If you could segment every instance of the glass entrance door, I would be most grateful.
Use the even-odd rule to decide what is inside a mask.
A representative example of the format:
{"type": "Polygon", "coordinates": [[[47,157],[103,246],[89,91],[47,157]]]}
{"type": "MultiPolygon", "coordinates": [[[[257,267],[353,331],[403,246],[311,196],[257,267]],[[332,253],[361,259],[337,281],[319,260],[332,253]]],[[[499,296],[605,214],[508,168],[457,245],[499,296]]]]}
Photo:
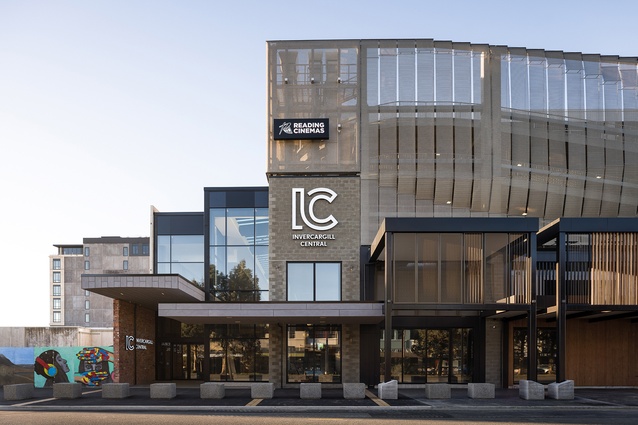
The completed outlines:
{"type": "MultiPolygon", "coordinates": [[[[473,333],[471,328],[453,328],[433,329],[412,329],[394,330],[392,345],[392,378],[404,383],[465,383],[472,382],[474,357],[473,352],[473,333]]],[[[384,357],[381,352],[381,380],[386,379],[383,375],[384,357]]],[[[384,347],[383,339],[380,347],[384,347]]]]}
{"type": "Polygon", "coordinates": [[[203,380],[204,378],[203,370],[204,364],[204,344],[182,344],[182,375],[181,379],[192,380],[203,380]]]}
{"type": "Polygon", "coordinates": [[[190,344],[163,342],[158,353],[158,359],[157,378],[160,380],[204,380],[204,344],[190,344]]]}
{"type": "Polygon", "coordinates": [[[428,347],[426,355],[428,360],[426,362],[428,375],[427,382],[443,382],[447,383],[449,381],[450,355],[450,331],[446,330],[427,330],[427,343],[428,347]]]}

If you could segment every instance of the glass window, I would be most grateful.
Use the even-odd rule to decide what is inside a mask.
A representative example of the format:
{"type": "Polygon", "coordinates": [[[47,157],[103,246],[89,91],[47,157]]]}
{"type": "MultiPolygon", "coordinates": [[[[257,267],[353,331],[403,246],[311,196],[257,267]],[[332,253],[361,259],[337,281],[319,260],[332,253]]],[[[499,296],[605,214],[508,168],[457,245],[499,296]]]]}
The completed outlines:
{"type": "Polygon", "coordinates": [[[315,266],[315,299],[319,301],[339,301],[341,298],[341,275],[340,270],[342,266],[338,263],[317,263],[315,266]]]}
{"type": "Polygon", "coordinates": [[[269,231],[268,208],[255,208],[255,245],[269,245],[269,231]]]}
{"type": "Polygon", "coordinates": [[[84,270],[90,270],[90,261],[85,261],[84,264],[84,270]]]}
{"type": "Polygon", "coordinates": [[[341,383],[341,326],[318,326],[308,325],[306,326],[288,326],[287,333],[287,382],[308,382],[341,383]]]}
{"type": "MultiPolygon", "coordinates": [[[[474,359],[473,354],[473,332],[471,328],[449,328],[447,329],[394,329],[392,333],[392,377],[402,383],[467,383],[472,381],[474,359]]],[[[383,347],[381,353],[381,370],[382,380],[386,380],[384,376],[383,347]]],[[[382,348],[385,332],[381,340],[382,348]]]]}
{"type": "Polygon", "coordinates": [[[123,270],[128,270],[129,266],[128,262],[129,261],[125,260],[123,262],[123,270]]]}
{"type": "Polygon", "coordinates": [[[339,301],[341,298],[341,263],[287,263],[287,277],[288,301],[339,301]]]}
{"type": "Polygon", "coordinates": [[[214,325],[210,334],[210,381],[268,381],[269,375],[269,330],[268,325],[214,325]]]}
{"type": "Polygon", "coordinates": [[[288,296],[288,301],[314,301],[313,263],[289,263],[288,266],[287,280],[288,296]]]}
{"type": "Polygon", "coordinates": [[[171,244],[171,237],[167,235],[161,235],[157,237],[157,262],[171,262],[171,250],[170,252],[171,244]]]}
{"type": "Polygon", "coordinates": [[[61,309],[61,299],[59,298],[54,298],[53,301],[53,309],[61,309]]]}
{"type": "Polygon", "coordinates": [[[269,283],[268,278],[268,208],[210,208],[209,213],[210,221],[209,272],[211,299],[218,301],[264,301],[268,300],[269,283]]]}
{"type": "Polygon", "coordinates": [[[210,245],[226,245],[226,226],[225,209],[215,208],[217,209],[210,209],[210,245]]]}
{"type": "Polygon", "coordinates": [[[438,252],[439,234],[417,234],[417,252],[418,258],[417,283],[418,287],[417,292],[417,301],[420,302],[434,303],[439,302],[439,283],[438,252]]]}
{"type": "Polygon", "coordinates": [[[53,322],[56,323],[60,323],[61,321],[61,312],[56,312],[58,311],[54,312],[53,313],[53,322]]]}
{"type": "Polygon", "coordinates": [[[255,231],[254,208],[231,208],[227,210],[227,245],[254,245],[255,239],[255,231]]]}
{"type": "Polygon", "coordinates": [[[128,246],[124,246],[123,249],[123,256],[128,256],[129,254],[129,248],[128,246]]]}
{"type": "Polygon", "coordinates": [[[54,296],[60,296],[61,294],[61,285],[53,285],[53,291],[52,291],[54,296]]]}
{"type": "Polygon", "coordinates": [[[85,290],[85,296],[88,296],[86,297],[90,296],[90,292],[87,290],[85,290]]]}
{"type": "Polygon", "coordinates": [[[203,235],[173,235],[171,238],[171,262],[204,262],[203,239],[203,235]]]}
{"type": "Polygon", "coordinates": [[[85,247],[84,250],[84,255],[85,257],[89,257],[90,255],[90,249],[89,247],[85,247]]]}
{"type": "Polygon", "coordinates": [[[52,265],[52,269],[55,270],[60,270],[61,268],[61,259],[53,259],[52,265]]]}
{"type": "Polygon", "coordinates": [[[61,273],[59,272],[53,272],[53,282],[58,283],[62,282],[61,281],[61,273]]]}
{"type": "Polygon", "coordinates": [[[90,302],[89,300],[85,300],[85,310],[89,310],[90,308],[90,302]]]}
{"type": "Polygon", "coordinates": [[[441,234],[441,248],[440,252],[441,258],[441,302],[446,303],[458,303],[462,302],[462,291],[461,291],[463,279],[463,239],[462,234],[441,234]]]}
{"type": "Polygon", "coordinates": [[[143,244],[142,247],[142,255],[146,256],[149,255],[149,245],[147,244],[143,244]]]}
{"type": "Polygon", "coordinates": [[[132,251],[132,255],[139,255],[139,245],[135,244],[134,243],[131,247],[132,251]]]}
{"type": "Polygon", "coordinates": [[[90,322],[90,315],[89,313],[85,313],[85,321],[86,323],[90,322]]]}
{"type": "Polygon", "coordinates": [[[417,267],[416,266],[416,258],[417,252],[415,248],[416,234],[412,233],[394,234],[394,282],[395,302],[414,302],[415,298],[415,283],[417,267]]]}

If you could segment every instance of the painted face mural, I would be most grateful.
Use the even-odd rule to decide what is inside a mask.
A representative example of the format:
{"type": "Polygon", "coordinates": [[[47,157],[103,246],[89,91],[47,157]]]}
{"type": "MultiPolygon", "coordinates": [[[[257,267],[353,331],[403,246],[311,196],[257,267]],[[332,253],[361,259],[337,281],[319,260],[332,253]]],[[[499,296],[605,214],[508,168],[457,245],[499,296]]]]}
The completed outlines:
{"type": "Polygon", "coordinates": [[[67,374],[70,370],[66,361],[57,350],[46,350],[37,357],[34,364],[34,370],[36,374],[41,376],[46,379],[44,386],[49,387],[53,385],[53,383],[58,383],[69,382],[67,374]]]}
{"type": "Polygon", "coordinates": [[[113,362],[113,353],[99,347],[85,347],[76,354],[79,362],[78,369],[75,380],[89,386],[99,386],[104,383],[113,382],[110,369],[110,362],[113,362]]]}

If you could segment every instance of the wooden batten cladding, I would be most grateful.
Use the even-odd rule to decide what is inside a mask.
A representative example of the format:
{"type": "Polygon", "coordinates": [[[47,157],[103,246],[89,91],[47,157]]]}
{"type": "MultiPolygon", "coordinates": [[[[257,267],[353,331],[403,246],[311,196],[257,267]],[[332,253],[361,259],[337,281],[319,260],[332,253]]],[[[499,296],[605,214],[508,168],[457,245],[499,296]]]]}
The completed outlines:
{"type": "Polygon", "coordinates": [[[592,305],[638,305],[638,233],[592,233],[591,300],[592,305]]]}

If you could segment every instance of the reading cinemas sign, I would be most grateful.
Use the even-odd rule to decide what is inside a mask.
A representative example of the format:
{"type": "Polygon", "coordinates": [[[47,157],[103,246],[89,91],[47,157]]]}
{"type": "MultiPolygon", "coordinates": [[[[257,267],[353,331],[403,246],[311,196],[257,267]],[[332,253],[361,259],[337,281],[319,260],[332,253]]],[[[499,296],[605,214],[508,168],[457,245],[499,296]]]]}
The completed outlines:
{"type": "Polygon", "coordinates": [[[338,223],[337,219],[331,214],[326,217],[317,217],[315,210],[316,202],[321,200],[331,205],[338,194],[329,188],[322,187],[306,191],[304,188],[292,188],[292,231],[302,231],[292,233],[292,239],[298,241],[300,246],[305,247],[327,247],[329,241],[333,241],[336,239],[334,233],[326,233],[326,231],[333,229],[338,223]]]}
{"type": "Polygon", "coordinates": [[[319,118],[315,119],[274,119],[274,140],[308,140],[317,139],[322,140],[329,139],[329,119],[325,118],[319,118]]]}

